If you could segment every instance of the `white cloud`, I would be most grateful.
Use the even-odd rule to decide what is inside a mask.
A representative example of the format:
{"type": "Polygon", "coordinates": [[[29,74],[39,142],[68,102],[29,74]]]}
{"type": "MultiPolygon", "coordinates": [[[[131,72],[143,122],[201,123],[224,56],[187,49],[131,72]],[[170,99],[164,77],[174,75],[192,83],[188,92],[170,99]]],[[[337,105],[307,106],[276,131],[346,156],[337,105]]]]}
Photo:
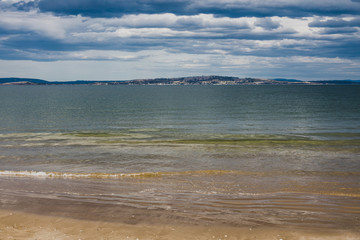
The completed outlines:
{"type": "MultiPolygon", "coordinates": [[[[295,56],[290,58],[291,61],[305,63],[320,63],[339,64],[350,64],[355,61],[347,59],[337,57],[335,58],[316,57],[305,56],[295,56]]],[[[357,60],[356,62],[358,62],[357,60]]]]}
{"type": "Polygon", "coordinates": [[[82,51],[68,52],[70,53],[65,52],[64,54],[64,58],[66,58],[70,60],[76,59],[83,60],[120,60],[129,61],[136,60],[140,58],[144,57],[141,53],[141,52],[135,54],[130,52],[121,51],[117,51],[109,50],[111,51],[101,50],[85,50],[87,51],[82,51]]]}
{"type": "Polygon", "coordinates": [[[281,34],[286,34],[288,39],[292,35],[297,38],[304,37],[321,38],[321,32],[314,30],[307,25],[315,19],[309,18],[294,19],[286,17],[271,17],[266,20],[280,25],[274,29],[261,27],[257,26],[261,18],[248,17],[237,18],[219,17],[215,17],[211,14],[201,14],[193,16],[177,16],[173,14],[152,14],[126,15],[121,18],[92,18],[77,16],[68,16],[64,17],[32,11],[28,12],[22,12],[6,11],[1,13],[0,22],[0,27],[21,33],[33,32],[46,37],[62,40],[69,43],[94,42],[105,42],[112,39],[121,38],[129,38],[140,37],[144,39],[149,38],[185,37],[186,38],[194,37],[223,38],[237,38],[241,39],[242,36],[259,36],[262,34],[267,34],[267,38],[281,34]]]}
{"type": "Polygon", "coordinates": [[[149,38],[156,37],[174,37],[176,36],[181,37],[179,36],[188,37],[193,36],[196,34],[190,31],[178,31],[167,28],[118,28],[115,33],[118,37],[122,38],[137,37],[145,37],[149,38]]]}
{"type": "Polygon", "coordinates": [[[74,30],[73,27],[78,25],[82,23],[80,17],[59,17],[53,16],[49,14],[42,14],[35,11],[25,12],[4,11],[0,11],[1,16],[0,19],[0,26],[5,29],[14,31],[25,32],[34,32],[41,35],[52,38],[57,39],[64,39],[68,31],[74,30]]]}

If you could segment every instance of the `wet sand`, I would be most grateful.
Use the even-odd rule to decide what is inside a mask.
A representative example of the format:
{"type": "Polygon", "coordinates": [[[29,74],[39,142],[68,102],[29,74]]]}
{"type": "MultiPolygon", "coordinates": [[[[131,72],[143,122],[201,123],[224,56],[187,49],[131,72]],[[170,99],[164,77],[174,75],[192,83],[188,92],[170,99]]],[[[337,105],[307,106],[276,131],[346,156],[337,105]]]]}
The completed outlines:
{"type": "Polygon", "coordinates": [[[231,174],[198,174],[192,175],[174,175],[158,177],[127,177],[119,179],[82,179],[23,177],[0,177],[0,239],[176,239],[271,239],[360,239],[360,202],[358,188],[358,175],[340,175],[321,177],[317,176],[294,176],[231,174]],[[303,185],[298,187],[301,179],[303,185]]]}
{"type": "Polygon", "coordinates": [[[45,216],[20,212],[4,210],[0,210],[0,239],[131,239],[204,239],[281,239],[285,240],[298,239],[324,239],[328,240],[337,239],[360,239],[360,232],[329,229],[309,229],[281,227],[250,227],[198,226],[166,224],[159,225],[155,224],[129,224],[106,222],[82,220],[60,217],[45,216]]]}

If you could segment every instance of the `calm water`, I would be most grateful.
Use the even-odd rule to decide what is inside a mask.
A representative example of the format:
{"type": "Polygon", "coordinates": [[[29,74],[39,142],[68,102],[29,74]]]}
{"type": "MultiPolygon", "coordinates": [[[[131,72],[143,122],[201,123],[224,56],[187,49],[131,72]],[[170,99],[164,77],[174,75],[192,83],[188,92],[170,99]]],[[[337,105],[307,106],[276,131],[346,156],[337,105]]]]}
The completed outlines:
{"type": "Polygon", "coordinates": [[[360,122],[360,86],[354,86],[14,86],[0,87],[0,98],[1,102],[0,111],[1,116],[0,129],[1,133],[48,132],[107,131],[117,131],[148,128],[152,129],[173,130],[189,133],[269,134],[317,133],[330,132],[359,132],[360,122]]]}
{"type": "Polygon", "coordinates": [[[160,212],[169,219],[184,219],[195,222],[234,224],[277,224],[288,223],[314,225],[344,227],[358,224],[360,211],[360,86],[1,86],[0,92],[0,189],[3,194],[0,206],[4,208],[17,208],[37,211],[47,204],[52,206],[55,213],[75,217],[92,218],[87,210],[76,213],[72,207],[79,203],[100,206],[102,210],[96,216],[102,219],[128,221],[123,207],[149,212],[138,221],[149,221],[160,212]],[[104,206],[110,204],[123,214],[113,215],[104,206]],[[70,207],[56,210],[57,200],[70,207]],[[336,219],[336,223],[327,219],[336,219]]]}

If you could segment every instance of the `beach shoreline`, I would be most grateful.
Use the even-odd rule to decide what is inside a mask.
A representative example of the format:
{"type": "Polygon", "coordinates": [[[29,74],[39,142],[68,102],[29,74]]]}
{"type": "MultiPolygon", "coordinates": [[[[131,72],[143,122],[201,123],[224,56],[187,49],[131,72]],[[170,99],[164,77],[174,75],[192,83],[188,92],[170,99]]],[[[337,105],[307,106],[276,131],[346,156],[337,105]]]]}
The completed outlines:
{"type": "Polygon", "coordinates": [[[55,86],[40,88],[18,87],[1,89],[0,156],[0,239],[214,239],[359,239],[360,213],[360,123],[358,86],[329,87],[249,86],[198,87],[194,86],[132,87],[55,86]]]}
{"type": "MultiPolygon", "coordinates": [[[[232,200],[220,199],[214,202],[214,207],[225,201],[229,204],[222,212],[209,212],[206,216],[200,212],[207,202],[203,201],[197,203],[186,200],[183,206],[175,196],[171,196],[168,208],[162,208],[165,203],[161,203],[155,198],[160,196],[155,194],[153,199],[146,199],[144,195],[138,199],[134,198],[136,194],[110,201],[110,195],[100,195],[88,194],[72,195],[68,192],[82,188],[86,191],[97,192],[95,185],[108,192],[108,188],[120,187],[121,191],[125,191],[125,185],[132,189],[141,186],[146,190],[150,189],[145,183],[157,182],[159,188],[161,178],[143,181],[139,179],[131,179],[119,181],[104,181],[100,183],[87,180],[12,178],[3,178],[1,180],[2,186],[2,195],[0,199],[0,239],[131,239],[175,239],[264,239],[291,240],[316,239],[323,240],[348,239],[352,240],[360,239],[360,232],[357,228],[359,220],[358,207],[358,198],[345,196],[316,196],[309,193],[303,195],[286,193],[281,194],[257,195],[232,200]],[[226,214],[229,210],[234,212],[226,214]]],[[[212,194],[206,197],[211,198],[212,194]]]]}
{"type": "Polygon", "coordinates": [[[329,240],[334,239],[360,239],[360,232],[355,230],[293,228],[295,227],[271,226],[249,227],[215,226],[202,226],[179,224],[129,224],[109,222],[82,220],[63,217],[48,216],[23,212],[6,210],[0,210],[0,238],[3,239],[135,239],[213,239],[291,239],[325,239],[329,240]]]}

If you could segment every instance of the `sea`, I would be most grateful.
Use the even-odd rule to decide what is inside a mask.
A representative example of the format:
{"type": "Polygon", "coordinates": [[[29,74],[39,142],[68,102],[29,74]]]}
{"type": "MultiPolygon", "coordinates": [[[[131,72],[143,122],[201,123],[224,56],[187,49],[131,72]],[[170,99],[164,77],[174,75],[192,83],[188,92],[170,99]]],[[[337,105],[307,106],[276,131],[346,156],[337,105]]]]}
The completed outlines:
{"type": "Polygon", "coordinates": [[[63,217],[101,221],[120,222],[128,224],[148,223],[241,226],[283,226],[313,228],[357,229],[360,224],[360,86],[330,85],[191,86],[103,86],[81,85],[53,85],[49,86],[0,86],[0,208],[63,217]]]}

